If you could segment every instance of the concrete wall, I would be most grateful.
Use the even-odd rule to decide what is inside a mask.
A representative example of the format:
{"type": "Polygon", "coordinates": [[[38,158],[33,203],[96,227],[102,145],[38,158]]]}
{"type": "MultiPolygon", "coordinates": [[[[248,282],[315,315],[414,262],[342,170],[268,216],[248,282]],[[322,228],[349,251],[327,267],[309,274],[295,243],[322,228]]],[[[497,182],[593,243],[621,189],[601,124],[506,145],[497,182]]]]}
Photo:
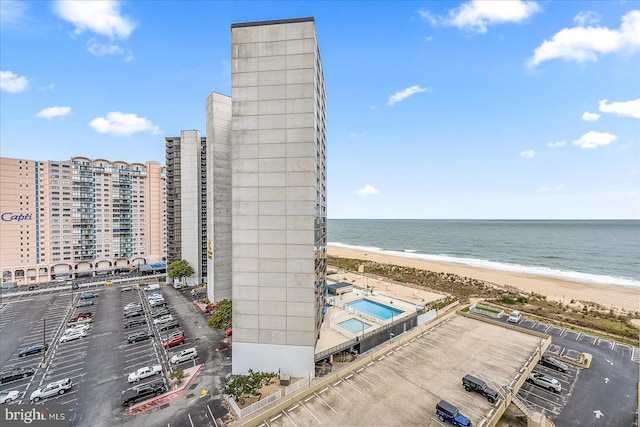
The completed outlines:
{"type": "Polygon", "coordinates": [[[231,261],[232,257],[231,240],[231,127],[231,97],[213,92],[206,100],[207,151],[207,243],[208,256],[207,271],[207,296],[212,301],[218,301],[232,298],[231,261]]]}
{"type": "Polygon", "coordinates": [[[247,369],[268,370],[275,366],[295,376],[314,374],[314,348],[318,333],[323,294],[317,283],[317,274],[324,278],[323,272],[317,273],[316,220],[325,209],[319,206],[318,193],[325,190],[325,159],[324,142],[324,123],[318,124],[319,114],[324,118],[324,86],[313,19],[301,22],[283,21],[232,25],[232,252],[234,352],[233,373],[246,373],[247,369]]]}

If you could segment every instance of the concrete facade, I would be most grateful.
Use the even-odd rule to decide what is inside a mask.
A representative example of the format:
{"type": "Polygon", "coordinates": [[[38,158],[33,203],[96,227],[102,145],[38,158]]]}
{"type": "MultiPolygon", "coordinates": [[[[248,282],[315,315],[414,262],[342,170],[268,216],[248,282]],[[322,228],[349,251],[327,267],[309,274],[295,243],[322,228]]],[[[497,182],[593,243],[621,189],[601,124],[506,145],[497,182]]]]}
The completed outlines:
{"type": "Polygon", "coordinates": [[[207,253],[206,176],[207,172],[206,163],[206,139],[201,136],[199,130],[183,130],[180,137],[165,137],[166,147],[167,175],[167,263],[185,259],[194,269],[194,274],[187,279],[188,283],[195,284],[201,283],[207,272],[207,253]]]}
{"type": "Polygon", "coordinates": [[[218,301],[232,298],[231,258],[232,260],[231,237],[231,100],[229,96],[212,92],[206,102],[207,162],[208,166],[207,171],[207,274],[208,283],[207,290],[208,298],[212,301],[218,301]]]}
{"type": "Polygon", "coordinates": [[[246,373],[248,369],[287,373],[297,376],[314,375],[314,347],[319,335],[326,293],[326,94],[314,18],[232,24],[232,210],[233,352],[233,373],[246,373]]]}
{"type": "Polygon", "coordinates": [[[40,161],[20,159],[0,158],[0,237],[0,265],[3,283],[14,282],[19,285],[45,282],[62,277],[74,278],[129,271],[137,265],[164,262],[166,243],[164,209],[165,182],[164,169],[158,162],[136,163],[74,157],[64,161],[40,161]]]}

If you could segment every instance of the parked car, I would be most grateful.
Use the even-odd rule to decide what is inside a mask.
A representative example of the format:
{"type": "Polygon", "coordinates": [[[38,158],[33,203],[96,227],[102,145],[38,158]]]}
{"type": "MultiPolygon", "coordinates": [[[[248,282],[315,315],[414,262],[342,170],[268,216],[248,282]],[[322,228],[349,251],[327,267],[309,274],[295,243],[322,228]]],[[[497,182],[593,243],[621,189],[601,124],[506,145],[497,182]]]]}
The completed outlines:
{"type": "Polygon", "coordinates": [[[482,395],[487,398],[490,403],[494,403],[498,398],[498,393],[487,385],[484,381],[471,375],[467,374],[462,379],[462,384],[467,392],[476,392],[482,395]]]}
{"type": "Polygon", "coordinates": [[[228,336],[232,336],[232,328],[229,328],[225,330],[225,335],[228,336]]]}
{"type": "Polygon", "coordinates": [[[170,359],[170,364],[176,364],[184,362],[188,360],[197,358],[198,356],[197,350],[194,346],[183,350],[173,355],[170,359]]]}
{"type": "Polygon", "coordinates": [[[144,313],[144,311],[140,310],[129,310],[131,311],[127,311],[123,312],[123,317],[127,319],[128,318],[132,318],[142,316],[144,313]]]}
{"type": "Polygon", "coordinates": [[[544,366],[549,367],[553,369],[555,369],[561,372],[567,372],[568,368],[568,365],[552,357],[543,355],[539,361],[538,363],[544,366]]]}
{"type": "Polygon", "coordinates": [[[29,291],[36,290],[40,289],[39,288],[39,285],[29,285],[28,288],[29,291]]]}
{"type": "Polygon", "coordinates": [[[169,314],[154,319],[154,324],[157,324],[155,325],[166,323],[170,321],[174,320],[173,316],[169,314]]]}
{"type": "Polygon", "coordinates": [[[185,337],[184,332],[185,331],[176,331],[163,338],[162,337],[162,341],[169,340],[173,338],[178,336],[185,337]]]}
{"type": "Polygon", "coordinates": [[[163,316],[170,315],[170,311],[166,308],[160,308],[159,310],[155,310],[151,312],[151,317],[155,319],[159,318],[163,316]]]}
{"type": "Polygon", "coordinates": [[[20,392],[17,390],[2,390],[4,391],[0,391],[0,404],[7,404],[19,398],[20,392]]]}
{"type": "Polygon", "coordinates": [[[10,382],[19,379],[26,378],[35,374],[35,369],[31,368],[16,367],[16,368],[9,369],[4,371],[0,374],[0,382],[3,383],[10,382]]]}
{"type": "Polygon", "coordinates": [[[121,404],[125,407],[129,406],[137,402],[148,398],[154,396],[158,396],[165,392],[166,388],[164,382],[159,380],[146,384],[135,387],[129,390],[124,391],[122,394],[121,404]]]}
{"type": "Polygon", "coordinates": [[[160,289],[160,285],[158,284],[151,284],[144,288],[144,290],[148,292],[149,291],[155,291],[160,289]]]}
{"type": "Polygon", "coordinates": [[[166,302],[163,300],[155,300],[157,301],[150,302],[150,307],[153,308],[159,307],[166,306],[166,302]]]}
{"type": "Polygon", "coordinates": [[[63,333],[65,335],[69,334],[76,331],[83,331],[87,332],[90,329],[91,325],[89,324],[79,324],[69,327],[67,327],[63,333]]]}
{"type": "Polygon", "coordinates": [[[90,292],[88,293],[80,294],[79,299],[90,299],[95,298],[100,296],[99,293],[95,292],[90,292]]]}
{"type": "Polygon", "coordinates": [[[463,427],[472,427],[471,421],[465,416],[460,413],[457,407],[443,400],[441,400],[436,406],[436,414],[441,422],[445,422],[446,421],[456,426],[463,427]]]}
{"type": "Polygon", "coordinates": [[[131,286],[128,286],[121,288],[121,292],[127,292],[135,290],[133,289],[135,288],[131,286]]]}
{"type": "Polygon", "coordinates": [[[129,320],[124,321],[123,328],[126,329],[135,326],[142,325],[146,324],[146,320],[143,316],[138,318],[134,318],[129,320]]]}
{"type": "Polygon", "coordinates": [[[183,344],[185,340],[183,335],[175,335],[171,337],[166,339],[162,341],[163,348],[170,348],[183,344]]]}
{"type": "Polygon", "coordinates": [[[141,303],[140,303],[132,302],[134,303],[130,303],[124,306],[123,311],[127,311],[137,309],[142,309],[143,307],[141,303]]]}
{"type": "Polygon", "coordinates": [[[79,330],[74,330],[70,332],[67,334],[63,334],[58,342],[62,343],[79,339],[84,337],[88,334],[85,330],[77,329],[79,330]]]}
{"type": "Polygon", "coordinates": [[[59,394],[61,395],[72,388],[72,382],[70,378],[67,378],[62,380],[56,381],[39,388],[32,393],[30,397],[30,402],[36,402],[42,399],[48,398],[59,394]]]}
{"type": "Polygon", "coordinates": [[[521,320],[522,316],[521,312],[517,310],[513,310],[507,319],[507,322],[513,323],[517,323],[521,320]]]}
{"type": "Polygon", "coordinates": [[[127,338],[128,343],[135,343],[141,341],[143,341],[149,339],[152,335],[149,333],[145,331],[146,332],[139,332],[131,334],[130,334],[127,338]]]}
{"type": "Polygon", "coordinates": [[[161,365],[151,365],[153,366],[148,366],[140,368],[133,372],[128,375],[127,381],[130,383],[138,382],[143,379],[151,376],[160,374],[162,373],[162,369],[161,365]]]}
{"type": "Polygon", "coordinates": [[[554,378],[541,373],[532,372],[527,379],[527,383],[528,382],[547,389],[551,391],[556,393],[560,393],[562,388],[560,382],[554,378]]]}
{"type": "Polygon", "coordinates": [[[82,301],[78,301],[75,306],[76,308],[92,306],[94,304],[92,300],[84,300],[82,301]]]}
{"type": "Polygon", "coordinates": [[[30,346],[20,351],[18,355],[20,357],[27,356],[39,353],[48,350],[48,344],[38,344],[36,345],[30,346]]]}
{"type": "Polygon", "coordinates": [[[177,320],[174,320],[158,325],[158,331],[163,331],[170,330],[176,328],[180,326],[179,322],[177,320]]]}
{"type": "Polygon", "coordinates": [[[82,312],[74,314],[71,318],[70,321],[73,322],[84,319],[93,317],[92,316],[92,313],[88,312],[82,312]]]}

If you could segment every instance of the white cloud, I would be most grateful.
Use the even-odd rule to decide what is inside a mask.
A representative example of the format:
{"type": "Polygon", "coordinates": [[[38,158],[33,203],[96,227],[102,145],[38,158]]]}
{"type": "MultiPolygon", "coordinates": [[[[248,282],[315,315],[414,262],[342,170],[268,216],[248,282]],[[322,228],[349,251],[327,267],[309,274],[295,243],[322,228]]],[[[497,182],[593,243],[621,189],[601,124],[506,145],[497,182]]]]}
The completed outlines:
{"type": "Polygon", "coordinates": [[[521,151],[520,154],[522,157],[529,158],[533,158],[535,155],[535,150],[524,150],[526,151],[521,151]]]}
{"type": "Polygon", "coordinates": [[[389,99],[387,105],[392,106],[415,94],[430,91],[430,88],[423,88],[418,85],[414,85],[392,95],[389,99]]]}
{"type": "Polygon", "coordinates": [[[447,17],[433,16],[428,10],[419,10],[419,15],[433,25],[441,24],[447,26],[452,26],[482,34],[487,33],[487,26],[505,23],[518,23],[524,21],[534,14],[542,10],[537,3],[533,1],[523,1],[519,0],[505,1],[499,1],[473,0],[463,4],[460,7],[450,10],[447,17]]]}
{"type": "Polygon", "coordinates": [[[8,23],[17,24],[22,23],[25,17],[25,13],[27,9],[27,3],[22,1],[10,0],[2,0],[0,3],[0,22],[4,23],[8,23]]]}
{"type": "Polygon", "coordinates": [[[560,141],[547,143],[548,146],[552,148],[557,148],[562,147],[566,144],[566,140],[562,140],[560,141]]]}
{"type": "Polygon", "coordinates": [[[616,151],[618,152],[623,151],[632,147],[632,145],[633,144],[629,143],[627,144],[626,144],[617,148],[616,151]]]}
{"type": "Polygon", "coordinates": [[[71,107],[61,107],[57,106],[46,108],[40,111],[37,115],[37,117],[49,119],[56,117],[63,117],[67,115],[71,112],[71,107]]]}
{"type": "Polygon", "coordinates": [[[102,117],[95,118],[90,122],[90,126],[99,133],[106,133],[118,136],[127,136],[137,132],[149,131],[153,134],[159,134],[160,132],[159,128],[146,118],[139,117],[135,114],[124,113],[120,112],[109,112],[106,118],[102,117]]]}
{"type": "Polygon", "coordinates": [[[120,46],[112,44],[103,44],[99,42],[94,39],[90,39],[87,44],[87,48],[89,52],[96,56],[101,56],[119,54],[125,54],[124,50],[120,46]]]}
{"type": "Polygon", "coordinates": [[[28,79],[23,76],[19,76],[10,71],[0,71],[0,90],[3,90],[7,92],[14,93],[22,92],[28,88],[28,79]]]}
{"type": "Polygon", "coordinates": [[[594,25],[601,21],[601,16],[597,12],[591,11],[580,11],[574,18],[574,22],[580,26],[589,25],[594,25]]]}
{"type": "Polygon", "coordinates": [[[354,193],[355,193],[361,196],[365,196],[378,194],[380,192],[376,188],[368,184],[362,188],[354,191],[354,193]]]}
{"type": "Polygon", "coordinates": [[[581,148],[585,148],[594,149],[600,146],[604,146],[610,144],[618,138],[614,135],[606,132],[589,131],[578,139],[573,141],[573,144],[578,146],[581,148]]]}
{"type": "Polygon", "coordinates": [[[539,193],[544,193],[549,191],[549,187],[543,187],[538,189],[535,191],[539,193]]]}
{"type": "Polygon", "coordinates": [[[599,101],[599,109],[601,112],[612,113],[622,116],[628,116],[634,118],[640,119],[640,98],[634,100],[623,102],[613,102],[609,103],[607,99],[599,101]]]}
{"type": "Polygon", "coordinates": [[[55,9],[59,17],[71,23],[75,26],[75,34],[80,34],[86,30],[112,38],[127,39],[137,25],[130,18],[121,14],[119,2],[114,0],[103,0],[99,1],[87,0],[82,1],[72,0],[58,0],[55,9]]]}
{"type": "Polygon", "coordinates": [[[589,27],[579,26],[571,28],[564,28],[553,36],[550,40],[546,40],[534,50],[534,55],[528,62],[529,67],[534,67],[545,61],[558,58],[575,61],[579,63],[587,61],[597,62],[599,55],[617,52],[632,54],[640,49],[640,10],[634,10],[623,16],[620,29],[611,29],[604,27],[589,27]]]}
{"type": "Polygon", "coordinates": [[[582,116],[582,119],[585,121],[598,121],[600,117],[600,114],[588,112],[584,112],[582,116]]]}

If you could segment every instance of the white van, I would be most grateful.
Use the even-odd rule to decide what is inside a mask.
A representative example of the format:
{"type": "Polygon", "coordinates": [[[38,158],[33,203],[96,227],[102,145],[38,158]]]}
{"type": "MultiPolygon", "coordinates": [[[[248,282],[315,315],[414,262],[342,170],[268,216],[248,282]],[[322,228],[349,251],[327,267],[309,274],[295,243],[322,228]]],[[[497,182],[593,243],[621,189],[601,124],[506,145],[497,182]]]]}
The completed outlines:
{"type": "Polygon", "coordinates": [[[145,291],[152,291],[161,289],[159,284],[150,284],[152,285],[148,285],[145,289],[145,291]]]}
{"type": "Polygon", "coordinates": [[[184,362],[190,359],[194,359],[198,357],[197,349],[194,347],[185,349],[173,355],[170,360],[170,364],[176,364],[184,362]]]}
{"type": "Polygon", "coordinates": [[[173,284],[173,288],[177,290],[181,289],[183,285],[182,284],[181,282],[174,282],[173,284]]]}

